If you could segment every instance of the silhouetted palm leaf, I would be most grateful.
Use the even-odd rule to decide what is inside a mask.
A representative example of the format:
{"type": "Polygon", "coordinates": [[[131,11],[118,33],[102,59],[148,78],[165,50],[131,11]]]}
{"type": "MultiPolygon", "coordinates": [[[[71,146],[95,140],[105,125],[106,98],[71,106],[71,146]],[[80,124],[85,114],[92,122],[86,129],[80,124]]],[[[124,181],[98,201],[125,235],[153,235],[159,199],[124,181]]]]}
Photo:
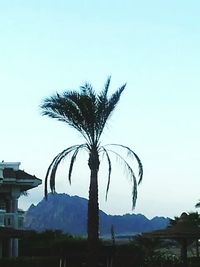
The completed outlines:
{"type": "Polygon", "coordinates": [[[81,144],[83,145],[78,146],[75,150],[71,158],[69,170],[68,177],[70,185],[71,183],[71,177],[74,164],[75,161],[79,151],[81,151],[79,150],[87,147],[86,144],[81,144]]]}
{"type": "Polygon", "coordinates": [[[106,201],[107,199],[108,193],[110,184],[111,172],[112,169],[111,162],[109,155],[107,151],[104,147],[102,147],[103,151],[105,154],[107,158],[108,164],[108,180],[106,190],[106,201]]]}
{"type": "Polygon", "coordinates": [[[143,174],[143,166],[139,157],[138,156],[133,150],[126,146],[119,144],[110,144],[107,146],[116,146],[124,148],[126,151],[127,149],[127,156],[131,156],[131,157],[136,159],[138,164],[139,174],[138,172],[139,179],[138,184],[140,184],[142,180],[143,174]]]}
{"type": "Polygon", "coordinates": [[[113,153],[124,167],[124,169],[128,177],[130,177],[130,179],[133,183],[132,194],[132,209],[134,209],[136,203],[137,195],[137,181],[136,177],[132,168],[129,164],[120,154],[115,151],[109,149],[109,150],[106,151],[113,153]]]}
{"type": "Polygon", "coordinates": [[[63,159],[70,153],[75,150],[79,147],[81,146],[79,145],[75,145],[66,149],[61,152],[55,157],[54,158],[48,168],[45,178],[45,196],[46,198],[48,193],[47,186],[47,182],[50,175],[50,188],[52,192],[55,192],[55,177],[58,166],[63,159]]]}

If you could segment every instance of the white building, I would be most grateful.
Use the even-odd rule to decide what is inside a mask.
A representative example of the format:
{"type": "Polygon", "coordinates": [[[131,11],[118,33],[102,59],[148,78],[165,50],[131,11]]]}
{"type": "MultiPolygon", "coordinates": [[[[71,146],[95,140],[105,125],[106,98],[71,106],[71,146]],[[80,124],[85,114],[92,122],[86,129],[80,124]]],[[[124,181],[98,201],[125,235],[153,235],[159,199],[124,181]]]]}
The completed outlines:
{"type": "Polygon", "coordinates": [[[18,257],[18,239],[23,231],[23,212],[18,209],[18,200],[21,195],[28,190],[38,186],[42,183],[41,179],[36,178],[36,177],[29,174],[24,171],[19,169],[20,162],[1,162],[0,165],[0,257],[18,257]]]}

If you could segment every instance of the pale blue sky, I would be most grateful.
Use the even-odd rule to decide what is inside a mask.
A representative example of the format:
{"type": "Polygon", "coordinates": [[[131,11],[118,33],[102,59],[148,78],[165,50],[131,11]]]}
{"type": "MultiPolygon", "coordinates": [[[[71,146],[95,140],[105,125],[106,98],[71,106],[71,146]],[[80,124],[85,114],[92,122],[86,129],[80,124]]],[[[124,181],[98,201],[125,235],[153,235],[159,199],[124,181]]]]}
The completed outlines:
{"type": "MultiPolygon", "coordinates": [[[[62,0],[8,0],[0,2],[0,81],[1,103],[0,107],[1,121],[0,146],[0,159],[7,161],[21,161],[21,168],[43,179],[49,163],[56,154],[65,147],[82,142],[80,136],[63,124],[41,116],[39,108],[42,99],[57,91],[61,92],[65,89],[78,88],[84,81],[90,81],[97,90],[103,85],[108,75],[112,75],[111,92],[126,81],[127,87],[103,137],[104,143],[121,143],[135,149],[144,164],[144,179],[139,189],[139,195],[135,212],[144,214],[149,217],[157,215],[172,216],[179,215],[183,211],[195,211],[194,205],[200,197],[200,172],[199,168],[200,154],[199,100],[200,96],[200,19],[199,15],[200,5],[199,1],[165,1],[87,0],[72,1],[62,0]]],[[[108,213],[119,214],[131,212],[131,185],[118,169],[113,173],[110,194],[107,202],[105,202],[105,166],[101,167],[99,200],[101,209],[108,213]]],[[[71,188],[66,182],[65,168],[59,173],[57,191],[87,197],[88,181],[87,158],[76,167],[71,188]]],[[[35,205],[43,196],[43,186],[41,186],[20,201],[21,207],[25,209],[34,201],[35,205]]]]}

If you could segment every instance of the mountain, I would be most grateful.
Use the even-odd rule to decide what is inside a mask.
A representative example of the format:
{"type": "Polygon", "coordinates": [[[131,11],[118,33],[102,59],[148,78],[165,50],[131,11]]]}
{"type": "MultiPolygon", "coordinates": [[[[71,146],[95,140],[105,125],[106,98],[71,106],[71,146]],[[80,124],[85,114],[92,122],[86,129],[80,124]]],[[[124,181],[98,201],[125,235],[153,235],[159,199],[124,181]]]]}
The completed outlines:
{"type": "MultiPolygon", "coordinates": [[[[86,235],[87,231],[87,210],[88,200],[77,196],[70,196],[66,194],[48,194],[48,200],[44,199],[36,205],[31,205],[25,215],[25,219],[24,224],[26,229],[33,229],[38,231],[42,231],[48,229],[59,229],[66,233],[70,233],[76,235],[86,235]]],[[[100,235],[110,234],[111,225],[115,226],[114,227],[115,235],[121,235],[138,233],[150,231],[157,229],[165,228],[169,222],[169,218],[159,217],[155,217],[150,220],[143,215],[139,214],[112,215],[108,215],[100,210],[99,214],[100,216],[100,235]]]]}

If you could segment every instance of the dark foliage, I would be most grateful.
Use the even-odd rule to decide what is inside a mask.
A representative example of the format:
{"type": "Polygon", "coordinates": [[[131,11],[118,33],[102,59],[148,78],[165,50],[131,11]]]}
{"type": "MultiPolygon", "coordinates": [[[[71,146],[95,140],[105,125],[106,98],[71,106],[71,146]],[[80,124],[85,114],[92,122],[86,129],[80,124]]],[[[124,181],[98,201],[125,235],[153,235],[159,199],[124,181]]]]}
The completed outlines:
{"type": "Polygon", "coordinates": [[[59,258],[53,257],[49,257],[49,256],[47,257],[27,257],[12,259],[0,259],[0,266],[5,267],[55,267],[59,266],[59,258]]]}

